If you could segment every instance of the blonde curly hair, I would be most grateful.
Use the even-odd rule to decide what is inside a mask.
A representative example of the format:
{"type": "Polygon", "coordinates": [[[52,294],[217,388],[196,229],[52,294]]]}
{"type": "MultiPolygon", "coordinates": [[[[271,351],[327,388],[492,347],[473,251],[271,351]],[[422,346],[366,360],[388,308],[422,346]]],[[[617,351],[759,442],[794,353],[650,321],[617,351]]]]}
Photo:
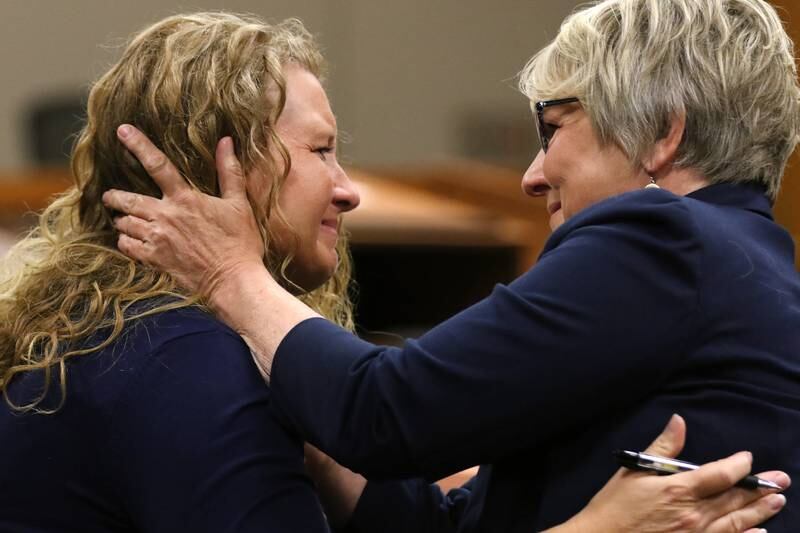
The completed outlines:
{"type": "MultiPolygon", "coordinates": [[[[294,62],[321,79],[325,64],[314,39],[298,20],[290,19],[273,26],[252,16],[223,13],[199,13],[169,17],[135,34],[119,61],[91,87],[86,123],[74,147],[71,164],[75,185],[53,202],[40,216],[38,227],[14,247],[0,266],[0,390],[11,407],[23,411],[53,412],[63,405],[66,392],[67,359],[100,350],[117,340],[130,322],[155,313],[202,303],[198,296],[183,291],[170,276],[133,261],[117,251],[111,213],[101,203],[102,192],[114,188],[161,197],[159,188],[116,138],[116,127],[124,122],[136,125],[167,155],[194,188],[209,194],[219,195],[214,158],[215,145],[222,136],[231,135],[245,172],[257,167],[272,177],[266,208],[253,205],[265,244],[265,264],[277,279],[296,289],[285,273],[294,253],[275,251],[275,238],[266,220],[282,220],[277,226],[290,227],[276,201],[291,164],[288,152],[274,130],[286,100],[283,66],[294,62]],[[8,385],[18,374],[43,371],[44,388],[36,398],[17,404],[8,397],[8,385]],[[60,388],[60,399],[53,410],[40,407],[53,382],[60,388]]],[[[353,329],[352,308],[348,295],[351,263],[344,234],[337,245],[340,261],[334,275],[322,286],[299,297],[312,307],[342,327],[353,329]]]]}

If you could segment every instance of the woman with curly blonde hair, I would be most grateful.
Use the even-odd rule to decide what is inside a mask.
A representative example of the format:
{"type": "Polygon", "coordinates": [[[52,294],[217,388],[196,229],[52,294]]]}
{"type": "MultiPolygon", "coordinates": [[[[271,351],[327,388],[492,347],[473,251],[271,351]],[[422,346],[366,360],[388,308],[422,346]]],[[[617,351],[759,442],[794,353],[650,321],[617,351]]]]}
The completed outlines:
{"type": "Polygon", "coordinates": [[[173,278],[127,258],[116,250],[112,213],[102,206],[101,193],[113,185],[155,197],[162,194],[140,165],[117,141],[117,124],[130,121],[153,137],[198,191],[219,195],[213,152],[218,140],[235,144],[244,169],[261,239],[250,247],[286,287],[315,309],[347,328],[353,327],[347,290],[350,272],[346,241],[339,224],[339,214],[358,205],[358,194],[334,158],[336,123],[321,90],[309,96],[301,90],[287,93],[287,77],[306,77],[318,85],[324,62],[312,38],[297,20],[270,25],[252,17],[215,13],[169,17],[134,36],[118,62],[91,87],[86,123],[71,156],[75,185],[45,210],[36,229],[9,253],[0,281],[0,389],[6,403],[0,413],[0,484],[13,488],[0,500],[0,530],[93,531],[250,531],[326,531],[325,521],[303,467],[302,440],[283,430],[269,414],[270,397],[241,338],[207,314],[200,298],[180,289],[173,278]]]}

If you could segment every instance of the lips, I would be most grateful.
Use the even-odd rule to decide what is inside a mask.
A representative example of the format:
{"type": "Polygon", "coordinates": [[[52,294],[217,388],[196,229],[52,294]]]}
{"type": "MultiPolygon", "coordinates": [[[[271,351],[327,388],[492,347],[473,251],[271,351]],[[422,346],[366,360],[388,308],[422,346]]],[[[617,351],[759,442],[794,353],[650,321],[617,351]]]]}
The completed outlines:
{"type": "Polygon", "coordinates": [[[547,205],[547,210],[549,214],[549,215],[553,215],[556,212],[561,209],[561,203],[560,201],[556,201],[547,205]]]}
{"type": "Polygon", "coordinates": [[[323,219],[321,223],[322,226],[329,228],[331,228],[333,231],[338,232],[338,219],[333,218],[335,219],[323,219]]]}

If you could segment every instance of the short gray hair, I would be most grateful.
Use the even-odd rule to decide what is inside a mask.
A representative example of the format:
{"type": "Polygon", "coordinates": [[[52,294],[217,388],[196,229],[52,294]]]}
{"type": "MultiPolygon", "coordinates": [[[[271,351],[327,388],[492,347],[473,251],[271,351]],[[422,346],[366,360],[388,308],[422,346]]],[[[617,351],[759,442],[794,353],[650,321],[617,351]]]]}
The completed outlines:
{"type": "Polygon", "coordinates": [[[520,89],[532,100],[578,96],[602,142],[616,144],[637,164],[667,132],[673,116],[685,114],[686,128],[677,155],[676,166],[698,170],[712,182],[755,182],[765,187],[770,200],[775,200],[786,162],[800,139],[800,99],[793,45],[774,9],[764,0],[605,0],[579,10],[565,20],[556,39],[532,58],[520,74],[520,89]]]}

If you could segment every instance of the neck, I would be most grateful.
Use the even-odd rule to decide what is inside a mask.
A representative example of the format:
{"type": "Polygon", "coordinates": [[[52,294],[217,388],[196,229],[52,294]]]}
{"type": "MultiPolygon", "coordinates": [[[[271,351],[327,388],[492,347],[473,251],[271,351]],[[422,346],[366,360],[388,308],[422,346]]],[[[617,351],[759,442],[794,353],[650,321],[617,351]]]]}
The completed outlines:
{"type": "Polygon", "coordinates": [[[655,176],[655,181],[660,187],[677,195],[685,196],[697,190],[710,185],[710,181],[699,172],[693,169],[676,168],[672,168],[661,176],[655,176]]]}

